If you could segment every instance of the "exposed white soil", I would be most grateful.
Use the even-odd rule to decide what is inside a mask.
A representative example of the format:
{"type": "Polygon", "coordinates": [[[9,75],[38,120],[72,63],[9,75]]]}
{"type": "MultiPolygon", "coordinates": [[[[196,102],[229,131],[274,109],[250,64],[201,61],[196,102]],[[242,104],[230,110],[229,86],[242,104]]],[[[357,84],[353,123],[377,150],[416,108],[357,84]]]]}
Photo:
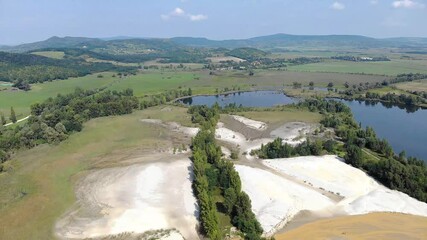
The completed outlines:
{"type": "Polygon", "coordinates": [[[266,129],[267,128],[267,124],[263,122],[250,119],[240,116],[235,115],[231,115],[231,117],[247,126],[247,127],[258,130],[262,131],[266,129]]]}
{"type": "Polygon", "coordinates": [[[68,212],[56,225],[58,237],[63,238],[75,238],[80,239],[112,235],[126,232],[141,233],[152,230],[176,228],[181,234],[172,234],[167,239],[182,239],[182,235],[187,239],[199,239],[196,229],[197,223],[197,204],[191,188],[191,162],[188,158],[175,161],[143,164],[126,167],[97,170],[85,177],[78,186],[77,193],[78,202],[74,209],[68,212]]]}
{"type": "Polygon", "coordinates": [[[266,144],[273,141],[276,137],[281,137],[283,141],[289,144],[294,145],[301,143],[307,138],[303,137],[312,130],[314,126],[304,123],[296,122],[286,123],[281,127],[273,131],[270,138],[248,139],[242,134],[225,127],[224,123],[219,122],[216,129],[215,136],[217,140],[223,141],[230,144],[234,147],[239,148],[241,153],[246,153],[245,155],[246,159],[253,160],[254,156],[250,156],[250,152],[255,149],[259,149],[262,144],[266,144]]]}
{"type": "Polygon", "coordinates": [[[293,217],[301,211],[309,211],[317,215],[331,216],[336,215],[355,215],[376,212],[397,212],[423,216],[427,216],[427,204],[419,201],[403,193],[386,188],[362,171],[346,164],[336,156],[309,156],[285,159],[262,160],[262,164],[272,170],[242,166],[235,166],[241,177],[243,188],[251,198],[253,205],[253,210],[264,229],[265,235],[269,236],[291,221],[293,217]],[[318,191],[313,190],[312,187],[344,197],[340,200],[332,199],[318,191]]]}
{"type": "Polygon", "coordinates": [[[153,124],[157,125],[162,126],[171,130],[172,131],[179,132],[185,134],[185,135],[193,137],[198,133],[199,129],[200,128],[190,127],[186,127],[179,124],[175,122],[166,122],[166,123],[161,120],[157,119],[141,119],[141,122],[146,123],[153,124]]]}
{"type": "Polygon", "coordinates": [[[278,128],[274,130],[270,133],[271,137],[275,138],[279,137],[283,139],[283,141],[287,143],[292,145],[296,145],[301,143],[305,141],[304,135],[314,130],[315,128],[314,126],[306,123],[300,122],[291,122],[285,124],[278,128]]]}
{"type": "Polygon", "coordinates": [[[252,203],[252,208],[266,235],[271,235],[289,221],[301,210],[310,210],[315,211],[329,208],[334,206],[334,202],[325,196],[313,190],[274,174],[268,171],[256,168],[239,165],[235,165],[237,171],[238,171],[243,184],[243,190],[250,196],[252,203]]]}

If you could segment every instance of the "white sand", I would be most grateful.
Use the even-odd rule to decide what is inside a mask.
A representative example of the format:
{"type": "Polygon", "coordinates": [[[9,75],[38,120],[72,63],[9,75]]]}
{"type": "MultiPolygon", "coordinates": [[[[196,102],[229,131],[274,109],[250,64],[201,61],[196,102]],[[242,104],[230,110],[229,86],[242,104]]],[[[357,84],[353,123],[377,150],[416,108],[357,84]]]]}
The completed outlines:
{"type": "Polygon", "coordinates": [[[240,116],[235,115],[231,115],[231,117],[247,126],[247,127],[258,130],[262,131],[266,129],[267,128],[267,124],[263,122],[250,119],[240,116]]]}
{"type": "Polygon", "coordinates": [[[427,204],[419,201],[405,194],[398,191],[391,190],[379,184],[371,177],[362,171],[349,165],[345,164],[342,160],[335,156],[311,156],[307,157],[301,157],[285,159],[263,160],[264,165],[289,176],[312,185],[315,187],[324,189],[331,192],[338,193],[345,198],[335,205],[335,211],[340,212],[344,212],[350,215],[363,214],[374,212],[395,212],[411,214],[423,216],[427,216],[427,204]]]}
{"type": "Polygon", "coordinates": [[[236,165],[236,169],[241,177],[243,189],[250,197],[252,202],[252,208],[267,235],[274,233],[279,228],[294,217],[301,210],[315,210],[327,209],[335,204],[326,197],[315,191],[276,175],[270,172],[263,170],[246,166],[236,165]]]}
{"type": "MultiPolygon", "coordinates": [[[[85,188],[80,190],[79,201],[81,205],[81,213],[72,212],[57,224],[58,235],[63,238],[76,238],[80,239],[92,237],[97,237],[127,232],[142,233],[150,230],[169,229],[175,228],[187,239],[199,239],[196,230],[197,220],[196,215],[197,211],[195,198],[192,192],[190,174],[191,160],[185,159],[167,163],[153,163],[122,168],[99,170],[88,176],[85,184],[85,188]],[[101,216],[94,219],[89,219],[79,216],[88,210],[99,209],[101,216]]],[[[182,239],[174,235],[172,239],[182,239]]]]}
{"type": "Polygon", "coordinates": [[[427,204],[419,201],[401,192],[388,189],[384,187],[379,188],[371,192],[366,195],[362,196],[351,202],[347,204],[345,200],[342,204],[339,204],[344,206],[345,211],[351,215],[364,214],[374,212],[394,212],[410,214],[414,215],[427,216],[427,204]]]}
{"type": "Polygon", "coordinates": [[[185,240],[182,236],[182,235],[174,231],[172,232],[168,235],[161,238],[159,239],[162,240],[185,240]]]}
{"type": "Polygon", "coordinates": [[[227,128],[223,127],[220,124],[219,126],[215,132],[215,137],[220,140],[230,143],[237,145],[235,146],[240,146],[246,143],[246,139],[244,135],[240,133],[235,132],[227,128]]]}
{"type": "Polygon", "coordinates": [[[240,148],[240,152],[246,153],[245,157],[249,160],[254,160],[256,157],[250,156],[250,152],[255,149],[259,149],[262,144],[266,144],[273,141],[277,137],[281,137],[285,140],[282,141],[288,143],[288,144],[295,145],[305,141],[305,137],[298,138],[301,134],[305,134],[311,129],[310,125],[303,123],[295,122],[284,124],[283,126],[272,132],[272,138],[264,138],[260,139],[248,140],[246,138],[243,134],[234,131],[225,127],[224,123],[219,122],[216,129],[215,135],[216,139],[232,144],[236,147],[240,148]]]}
{"type": "Polygon", "coordinates": [[[227,158],[231,156],[231,151],[227,148],[223,146],[221,146],[221,150],[225,157],[227,157],[227,158]]]}
{"type": "Polygon", "coordinates": [[[340,196],[349,197],[358,197],[378,188],[379,184],[360,170],[352,167],[343,162],[335,156],[328,155],[319,157],[315,156],[309,156],[283,159],[263,160],[263,164],[274,169],[300,180],[305,181],[318,188],[322,188],[335,193],[339,193],[340,196]]]}
{"type": "Polygon", "coordinates": [[[301,122],[291,122],[285,124],[278,128],[272,131],[270,134],[273,138],[277,138],[278,137],[282,138],[284,143],[287,143],[291,145],[296,145],[301,143],[305,141],[307,139],[303,136],[308,133],[312,130],[313,126],[309,124],[301,122]]]}

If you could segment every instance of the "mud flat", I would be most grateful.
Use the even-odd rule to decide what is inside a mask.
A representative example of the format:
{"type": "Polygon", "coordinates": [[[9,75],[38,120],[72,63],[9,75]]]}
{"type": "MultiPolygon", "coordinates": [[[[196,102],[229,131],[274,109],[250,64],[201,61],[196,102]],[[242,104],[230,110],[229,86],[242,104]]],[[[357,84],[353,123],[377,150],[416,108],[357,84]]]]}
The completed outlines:
{"type": "MultiPolygon", "coordinates": [[[[142,233],[153,230],[176,228],[185,239],[199,239],[196,229],[197,223],[197,204],[191,188],[192,169],[191,162],[188,158],[182,158],[171,161],[160,160],[151,163],[135,165],[127,167],[97,170],[87,176],[78,184],[77,191],[78,202],[56,225],[57,236],[63,239],[81,239],[106,236],[129,232],[134,233],[142,233]]],[[[168,239],[178,239],[177,234],[173,233],[168,239]]]]}

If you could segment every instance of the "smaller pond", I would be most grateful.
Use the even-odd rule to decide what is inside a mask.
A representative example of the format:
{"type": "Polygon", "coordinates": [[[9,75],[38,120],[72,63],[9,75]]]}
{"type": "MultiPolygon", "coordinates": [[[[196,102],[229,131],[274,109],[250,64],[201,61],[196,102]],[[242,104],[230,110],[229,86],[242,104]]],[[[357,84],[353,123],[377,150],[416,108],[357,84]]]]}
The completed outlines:
{"type": "Polygon", "coordinates": [[[204,105],[211,106],[215,104],[216,102],[222,107],[232,104],[241,105],[247,107],[269,107],[277,105],[284,105],[294,103],[296,100],[290,97],[286,96],[283,92],[279,91],[257,91],[253,92],[244,92],[228,94],[223,95],[207,96],[196,96],[182,99],[177,101],[186,105],[204,105]]]}

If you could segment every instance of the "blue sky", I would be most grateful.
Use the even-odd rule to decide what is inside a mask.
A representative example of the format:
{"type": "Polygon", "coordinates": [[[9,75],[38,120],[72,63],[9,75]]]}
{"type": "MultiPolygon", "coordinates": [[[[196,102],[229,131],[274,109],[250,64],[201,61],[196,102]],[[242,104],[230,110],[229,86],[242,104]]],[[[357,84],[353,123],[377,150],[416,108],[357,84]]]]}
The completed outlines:
{"type": "Polygon", "coordinates": [[[0,44],[15,44],[43,40],[52,36],[71,36],[104,37],[119,36],[152,37],[193,36],[215,39],[228,39],[243,38],[278,33],[301,34],[353,34],[377,37],[395,37],[400,36],[427,37],[427,0],[238,0],[0,0],[0,44]]]}

